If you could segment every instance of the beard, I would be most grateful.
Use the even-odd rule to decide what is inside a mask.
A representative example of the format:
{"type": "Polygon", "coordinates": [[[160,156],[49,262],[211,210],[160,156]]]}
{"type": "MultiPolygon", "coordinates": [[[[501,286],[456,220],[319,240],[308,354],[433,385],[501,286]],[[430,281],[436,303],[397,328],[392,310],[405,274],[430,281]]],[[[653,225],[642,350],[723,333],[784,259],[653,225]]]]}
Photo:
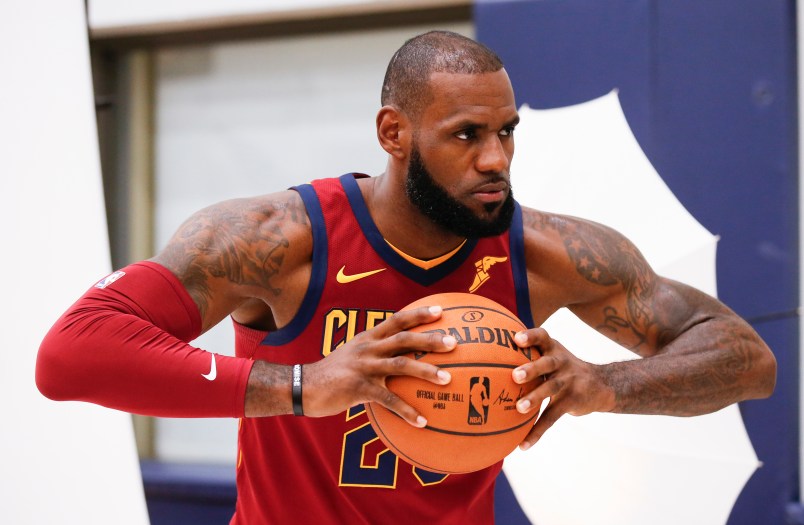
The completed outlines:
{"type": "Polygon", "coordinates": [[[488,203],[483,206],[490,218],[480,217],[467,206],[455,199],[441,186],[434,179],[423,163],[417,147],[414,145],[411,152],[405,187],[407,197],[421,213],[438,226],[456,235],[469,238],[497,236],[508,230],[511,224],[514,210],[514,202],[513,193],[509,186],[508,195],[502,203],[488,203]]]}

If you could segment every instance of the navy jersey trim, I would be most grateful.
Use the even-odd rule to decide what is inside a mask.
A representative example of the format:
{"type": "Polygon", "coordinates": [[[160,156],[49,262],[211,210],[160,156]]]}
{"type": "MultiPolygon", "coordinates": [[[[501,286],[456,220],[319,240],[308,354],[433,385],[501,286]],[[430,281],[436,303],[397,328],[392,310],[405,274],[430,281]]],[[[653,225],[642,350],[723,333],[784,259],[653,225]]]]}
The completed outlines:
{"type": "Polygon", "coordinates": [[[372,247],[383,260],[400,273],[410,279],[424,286],[430,286],[460,267],[467,260],[477,243],[477,239],[469,239],[456,254],[443,263],[433,268],[426,270],[411,263],[402,257],[388,245],[372,219],[357,183],[354,174],[347,174],[340,177],[340,180],[355,216],[367,240],[372,247]]]}
{"type": "Polygon", "coordinates": [[[514,285],[516,296],[517,312],[520,319],[529,329],[534,327],[533,317],[530,304],[530,299],[527,276],[524,245],[524,230],[521,206],[516,201],[515,208],[509,235],[511,262],[514,285]]]}
{"type": "Polygon", "coordinates": [[[317,195],[310,183],[291,188],[300,194],[307,211],[310,220],[313,240],[312,269],[309,283],[299,310],[289,324],[278,330],[269,332],[262,342],[261,345],[275,346],[287,344],[302,333],[312,320],[324,289],[328,262],[328,248],[327,235],[322,208],[317,195]]]}

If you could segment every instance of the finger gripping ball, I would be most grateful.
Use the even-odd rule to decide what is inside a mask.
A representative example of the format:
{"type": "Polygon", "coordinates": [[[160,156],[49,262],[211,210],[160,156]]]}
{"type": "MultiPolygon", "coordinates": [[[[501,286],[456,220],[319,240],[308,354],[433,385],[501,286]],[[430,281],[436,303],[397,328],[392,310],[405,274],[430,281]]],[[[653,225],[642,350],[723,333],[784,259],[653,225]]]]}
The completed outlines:
{"type": "Polygon", "coordinates": [[[445,386],[409,376],[394,376],[387,379],[387,387],[427,418],[428,424],[424,429],[413,427],[396,414],[376,403],[367,403],[367,413],[374,430],[387,447],[405,461],[430,471],[442,473],[462,473],[476,471],[496,463],[513,451],[529,432],[538,411],[522,414],[516,410],[516,401],[532,389],[533,385],[518,385],[512,381],[512,369],[538,357],[537,349],[520,349],[513,340],[514,334],[526,328],[513,313],[490,299],[466,293],[446,293],[425,297],[406,306],[403,310],[435,305],[444,307],[440,320],[410,330],[417,332],[434,332],[455,337],[458,343],[451,352],[409,354],[409,358],[432,363],[449,372],[453,379],[445,386]]]}

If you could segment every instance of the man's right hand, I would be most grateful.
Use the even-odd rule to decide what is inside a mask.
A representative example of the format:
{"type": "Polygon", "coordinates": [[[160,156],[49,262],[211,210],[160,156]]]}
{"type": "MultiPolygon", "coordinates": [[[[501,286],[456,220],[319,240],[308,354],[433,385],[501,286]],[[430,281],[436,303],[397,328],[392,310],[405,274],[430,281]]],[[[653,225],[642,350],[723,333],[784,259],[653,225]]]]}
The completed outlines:
{"type": "MultiPolygon", "coordinates": [[[[376,402],[394,412],[414,426],[423,427],[427,422],[418,412],[387,388],[386,379],[391,376],[407,375],[442,385],[450,382],[450,374],[433,365],[403,355],[413,352],[450,352],[457,344],[455,338],[437,333],[420,333],[407,331],[417,326],[433,322],[441,317],[441,307],[433,306],[399,312],[375,327],[356,336],[322,360],[303,366],[303,408],[306,416],[319,417],[337,414],[360,403],[376,402]]],[[[246,399],[246,417],[253,417],[291,413],[290,389],[291,367],[259,361],[252,368],[246,399]]]]}

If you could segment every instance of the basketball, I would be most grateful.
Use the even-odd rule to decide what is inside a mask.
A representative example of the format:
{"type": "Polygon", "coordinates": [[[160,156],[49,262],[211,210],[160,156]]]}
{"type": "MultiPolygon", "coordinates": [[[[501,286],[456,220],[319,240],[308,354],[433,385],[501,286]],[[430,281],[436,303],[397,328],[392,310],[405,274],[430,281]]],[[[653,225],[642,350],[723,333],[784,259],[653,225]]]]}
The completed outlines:
{"type": "Polygon", "coordinates": [[[515,449],[528,433],[538,413],[521,414],[516,409],[515,402],[532,389],[533,385],[517,385],[512,378],[512,369],[540,356],[536,349],[520,349],[513,340],[514,334],[526,328],[513,313],[489,298],[465,293],[446,293],[428,296],[412,303],[401,310],[407,310],[422,306],[438,305],[443,307],[442,317],[435,322],[417,327],[410,331],[423,332],[434,331],[455,337],[458,344],[451,352],[410,354],[410,359],[418,359],[438,366],[451,374],[453,380],[445,386],[408,376],[395,376],[387,379],[387,387],[420,412],[429,421],[425,428],[413,427],[397,415],[377,403],[367,403],[367,412],[371,425],[384,444],[399,457],[415,466],[434,472],[451,474],[476,471],[497,463],[515,449]]]}

